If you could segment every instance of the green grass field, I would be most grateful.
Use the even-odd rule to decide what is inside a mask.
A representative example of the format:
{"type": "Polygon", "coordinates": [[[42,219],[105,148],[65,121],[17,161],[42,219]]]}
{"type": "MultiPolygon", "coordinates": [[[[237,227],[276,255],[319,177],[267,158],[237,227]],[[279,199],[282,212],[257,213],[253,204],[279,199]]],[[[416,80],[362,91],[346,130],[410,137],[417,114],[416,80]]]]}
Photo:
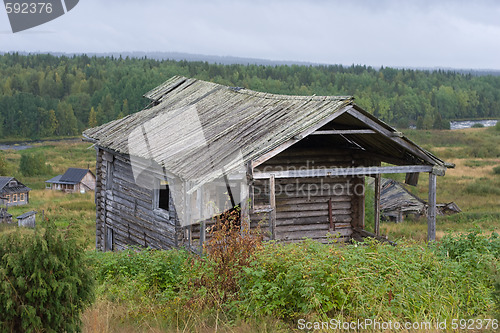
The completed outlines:
{"type": "MultiPolygon", "coordinates": [[[[87,143],[72,140],[34,144],[33,148],[20,151],[2,151],[12,175],[32,189],[29,205],[8,209],[14,217],[29,210],[35,210],[52,221],[62,230],[77,225],[81,231],[80,240],[86,244],[98,275],[97,301],[83,314],[84,332],[261,332],[290,331],[297,328],[296,316],[303,315],[312,320],[328,316],[345,320],[354,319],[356,314],[392,320],[421,320],[439,316],[450,320],[457,316],[472,318],[493,316],[493,303],[489,295],[491,287],[490,282],[478,279],[487,266],[474,266],[478,258],[468,254],[458,263],[439,256],[443,248],[433,249],[425,246],[427,223],[425,219],[409,219],[400,224],[381,222],[381,233],[401,244],[396,248],[373,245],[360,249],[353,246],[341,247],[334,246],[325,251],[310,244],[291,245],[281,250],[273,246],[265,246],[256,258],[255,264],[276,271],[284,280],[274,280],[256,266],[243,272],[245,281],[254,281],[241,286],[241,295],[246,295],[244,299],[235,298],[229,303],[207,303],[207,299],[218,300],[209,294],[215,290],[206,286],[206,278],[192,270],[196,261],[182,253],[164,254],[140,257],[135,261],[129,259],[133,254],[94,253],[95,235],[95,207],[93,194],[67,194],[45,190],[44,181],[65,171],[68,167],[95,168],[95,150],[87,143]],[[43,152],[52,168],[53,174],[36,177],[24,177],[18,172],[20,155],[31,152],[43,152]],[[319,282],[326,278],[322,272],[330,269],[337,274],[348,276],[337,283],[331,279],[327,288],[319,282]],[[337,289],[338,303],[329,303],[328,311],[318,306],[322,301],[315,297],[333,297],[329,288],[337,289]],[[280,302],[295,302],[302,297],[288,299],[287,292],[308,295],[302,303],[291,306],[280,302]],[[166,270],[172,280],[159,289],[162,277],[166,270]],[[291,279],[297,282],[283,290],[277,288],[291,279]],[[178,271],[171,271],[166,262],[178,265],[178,271]],[[296,258],[308,257],[309,266],[296,258]],[[333,265],[328,258],[337,260],[338,264],[333,265]],[[396,296],[399,305],[390,302],[396,296]]],[[[447,249],[454,249],[446,235],[457,235],[472,230],[487,237],[500,230],[500,174],[498,170],[500,165],[500,132],[492,128],[476,128],[456,131],[406,131],[406,135],[447,162],[455,163],[456,168],[448,170],[445,177],[438,177],[437,202],[456,202],[463,212],[455,215],[437,217],[437,244],[447,249]]],[[[427,176],[422,174],[418,185],[410,190],[422,198],[427,198],[427,176]]],[[[0,226],[0,232],[11,232],[15,226],[0,226]]],[[[463,248],[470,246],[470,240],[464,239],[457,243],[463,248]]],[[[203,266],[204,274],[214,274],[213,267],[203,266]]],[[[498,258],[489,259],[498,264],[498,258]]],[[[398,175],[399,181],[405,175],[398,175]]]]}

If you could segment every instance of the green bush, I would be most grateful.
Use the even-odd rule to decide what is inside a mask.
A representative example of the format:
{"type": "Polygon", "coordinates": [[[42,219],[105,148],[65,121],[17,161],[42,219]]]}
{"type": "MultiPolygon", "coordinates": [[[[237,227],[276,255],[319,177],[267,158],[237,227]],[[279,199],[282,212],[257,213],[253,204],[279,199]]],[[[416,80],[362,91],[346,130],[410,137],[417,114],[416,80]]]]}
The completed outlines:
{"type": "Polygon", "coordinates": [[[31,154],[26,153],[21,156],[20,164],[19,168],[21,173],[25,176],[47,175],[52,173],[52,169],[50,165],[47,164],[45,156],[41,153],[37,153],[31,154]]]}
{"type": "Polygon", "coordinates": [[[18,231],[0,237],[0,309],[0,332],[67,332],[80,331],[80,314],[93,296],[93,287],[94,281],[86,263],[85,253],[82,246],[77,244],[67,232],[65,239],[59,234],[52,223],[42,232],[37,230],[33,233],[29,231],[22,233],[18,231]]]}
{"type": "Polygon", "coordinates": [[[500,173],[500,166],[497,166],[493,168],[493,173],[497,175],[499,175],[500,173]]]}

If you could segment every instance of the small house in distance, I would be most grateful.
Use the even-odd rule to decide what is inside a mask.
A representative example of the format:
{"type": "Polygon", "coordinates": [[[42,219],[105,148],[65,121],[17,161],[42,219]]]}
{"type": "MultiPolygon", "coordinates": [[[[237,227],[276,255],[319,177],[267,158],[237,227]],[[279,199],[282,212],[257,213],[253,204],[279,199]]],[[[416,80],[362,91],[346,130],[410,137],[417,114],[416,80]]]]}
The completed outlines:
{"type": "Polygon", "coordinates": [[[35,228],[36,224],[36,211],[30,211],[16,217],[18,221],[18,226],[21,227],[26,227],[35,228]]]}
{"type": "Polygon", "coordinates": [[[253,91],[239,87],[228,87],[210,82],[182,77],[174,77],[145,95],[151,102],[151,107],[84,132],[84,139],[96,147],[96,248],[103,250],[121,250],[133,245],[165,249],[182,246],[197,250],[209,236],[206,232],[211,204],[229,202],[228,210],[240,204],[243,230],[259,228],[265,232],[265,239],[287,242],[299,241],[306,237],[326,244],[332,235],[347,242],[356,231],[365,229],[365,177],[373,177],[375,182],[375,235],[379,234],[381,174],[407,173],[407,182],[416,185],[420,173],[429,174],[428,240],[435,240],[436,192],[436,177],[445,175],[446,169],[455,166],[445,162],[406,138],[403,134],[356,105],[352,96],[288,96],[253,91]]]}
{"type": "Polygon", "coordinates": [[[89,191],[95,191],[95,186],[96,178],[94,174],[88,169],[72,168],[68,168],[66,172],[53,178],[49,180],[45,181],[47,189],[58,190],[69,193],[85,193],[89,191]]]}
{"type": "Polygon", "coordinates": [[[31,189],[20,182],[16,179],[12,177],[0,177],[0,197],[2,201],[2,205],[11,206],[15,206],[24,205],[29,203],[29,193],[31,189]]]}

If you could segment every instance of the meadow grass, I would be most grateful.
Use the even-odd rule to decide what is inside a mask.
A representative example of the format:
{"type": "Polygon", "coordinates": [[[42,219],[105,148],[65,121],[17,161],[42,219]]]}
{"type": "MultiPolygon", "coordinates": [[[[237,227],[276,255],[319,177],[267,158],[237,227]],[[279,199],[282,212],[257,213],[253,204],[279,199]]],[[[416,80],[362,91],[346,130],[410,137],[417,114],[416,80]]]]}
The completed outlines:
{"type": "MultiPolygon", "coordinates": [[[[441,203],[454,201],[464,211],[460,214],[437,217],[437,240],[475,229],[487,236],[500,231],[500,175],[495,171],[500,165],[500,156],[498,152],[500,145],[500,133],[487,128],[478,128],[458,131],[410,131],[406,133],[413,141],[431,151],[441,158],[455,164],[457,168],[447,170],[446,177],[438,177],[437,201],[441,203]]],[[[260,315],[248,318],[235,317],[226,309],[217,306],[209,310],[197,310],[203,304],[189,303],[162,303],[156,290],[147,290],[137,276],[130,279],[122,277],[107,280],[98,287],[98,300],[83,314],[84,332],[214,332],[284,332],[292,330],[294,326],[282,321],[274,315],[260,315]]],[[[71,140],[58,142],[36,143],[33,148],[21,151],[13,150],[2,152],[14,177],[33,189],[29,205],[9,208],[14,217],[30,210],[38,211],[37,219],[43,217],[55,222],[59,229],[64,230],[70,225],[80,227],[81,238],[90,250],[95,246],[95,206],[93,193],[82,194],[68,194],[44,189],[44,181],[65,171],[68,167],[95,168],[95,152],[88,143],[71,140]],[[18,172],[20,155],[31,152],[43,152],[52,168],[52,174],[34,177],[24,177],[18,172]]],[[[418,219],[407,218],[404,223],[381,222],[381,232],[404,246],[406,253],[425,247],[427,232],[426,218],[418,219]]],[[[417,187],[408,188],[426,201],[428,178],[426,174],[422,174],[417,187]]],[[[353,274],[353,287],[359,288],[356,295],[360,297],[367,291],[353,274]]],[[[387,315],[382,298],[379,303],[370,305],[378,309],[377,315],[387,315]]],[[[349,247],[348,255],[361,262],[356,249],[349,247]]],[[[16,227],[0,225],[0,232],[11,232],[16,227]]],[[[367,229],[373,219],[373,213],[367,209],[367,229]]],[[[400,181],[404,181],[404,175],[390,175],[400,181]]],[[[367,207],[372,206],[373,201],[368,193],[367,207]]],[[[341,314],[342,318],[349,319],[349,315],[341,314]]],[[[487,308],[481,311],[490,311],[491,302],[487,308]]],[[[420,309],[425,313],[425,303],[420,309]]],[[[448,310],[443,308],[441,314],[448,310]]],[[[369,284],[368,278],[364,283],[369,284]]]]}

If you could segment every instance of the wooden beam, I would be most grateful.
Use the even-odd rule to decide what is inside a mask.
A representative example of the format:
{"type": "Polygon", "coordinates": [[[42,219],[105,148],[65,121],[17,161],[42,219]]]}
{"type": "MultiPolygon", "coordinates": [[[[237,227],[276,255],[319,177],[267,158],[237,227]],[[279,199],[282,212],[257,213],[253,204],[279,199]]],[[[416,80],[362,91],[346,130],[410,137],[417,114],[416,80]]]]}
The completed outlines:
{"type": "Polygon", "coordinates": [[[315,131],[333,120],[354,107],[351,104],[345,107],[334,113],[322,120],[317,124],[310,128],[296,135],[291,139],[283,143],[277,147],[268,152],[252,162],[252,169],[258,166],[280,153],[309,135],[315,131]]]}
{"type": "Polygon", "coordinates": [[[437,180],[437,175],[431,172],[429,174],[429,182],[428,205],[428,231],[427,240],[430,242],[435,241],[436,233],[436,198],[437,180]]]}
{"type": "Polygon", "coordinates": [[[335,229],[335,225],[333,219],[332,198],[329,198],[328,204],[329,218],[330,227],[329,228],[330,231],[334,231],[335,229]]]}
{"type": "Polygon", "coordinates": [[[374,134],[378,133],[371,129],[359,129],[355,130],[318,130],[310,134],[313,135],[339,135],[360,134],[374,134]]]}
{"type": "Polygon", "coordinates": [[[276,207],[275,186],[275,179],[274,175],[271,175],[270,178],[269,182],[270,190],[270,198],[269,198],[272,211],[270,213],[270,219],[269,223],[271,234],[271,238],[272,240],[276,239],[276,207]]]}
{"type": "MultiPolygon", "coordinates": [[[[376,166],[372,167],[336,168],[328,169],[317,169],[297,170],[273,171],[272,174],[275,178],[294,178],[317,177],[324,177],[329,176],[334,177],[368,175],[374,175],[388,173],[386,174],[417,172],[432,172],[434,166],[426,165],[411,165],[409,166],[396,166],[380,167],[376,166]]],[[[271,173],[267,172],[255,172],[253,176],[256,179],[268,179],[271,177],[271,173]]]]}
{"type": "Polygon", "coordinates": [[[249,186],[245,183],[247,182],[242,182],[240,186],[240,211],[241,227],[241,231],[244,232],[249,232],[250,230],[250,221],[249,212],[250,214],[249,205],[249,186]]]}
{"type": "Polygon", "coordinates": [[[199,216],[201,221],[200,224],[200,239],[199,237],[200,245],[200,252],[203,252],[203,246],[205,241],[206,235],[206,224],[204,219],[203,218],[204,207],[203,200],[203,187],[202,187],[197,190],[197,208],[199,212],[199,216]]]}
{"type": "Polygon", "coordinates": [[[375,189],[374,202],[374,231],[375,235],[380,236],[380,210],[381,188],[381,174],[376,174],[375,177],[374,185],[375,189]]]}

